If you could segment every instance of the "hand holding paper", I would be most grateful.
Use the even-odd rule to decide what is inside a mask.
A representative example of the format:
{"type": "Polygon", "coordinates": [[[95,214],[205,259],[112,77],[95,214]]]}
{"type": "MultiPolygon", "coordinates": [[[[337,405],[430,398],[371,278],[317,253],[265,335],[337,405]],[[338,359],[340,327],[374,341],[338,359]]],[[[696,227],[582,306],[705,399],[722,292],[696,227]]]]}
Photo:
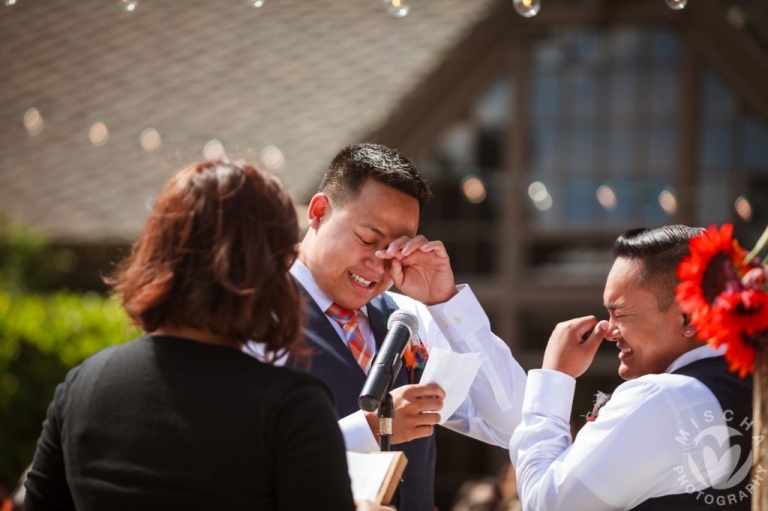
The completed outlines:
{"type": "Polygon", "coordinates": [[[443,424],[458,408],[467,396],[473,381],[482,363],[481,355],[477,353],[457,353],[435,347],[430,350],[429,358],[420,381],[421,384],[436,383],[444,390],[445,396],[442,409],[438,412],[440,416],[439,424],[443,424]]]}

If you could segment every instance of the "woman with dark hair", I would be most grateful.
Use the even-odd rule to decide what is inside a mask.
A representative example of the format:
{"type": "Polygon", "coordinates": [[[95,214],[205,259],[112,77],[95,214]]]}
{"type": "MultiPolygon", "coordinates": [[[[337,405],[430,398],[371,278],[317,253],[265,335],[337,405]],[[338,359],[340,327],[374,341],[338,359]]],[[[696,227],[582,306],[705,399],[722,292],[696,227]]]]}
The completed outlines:
{"type": "Polygon", "coordinates": [[[309,375],[262,363],[241,352],[242,343],[253,339],[264,343],[266,352],[276,356],[296,351],[301,329],[300,297],[288,270],[297,254],[298,230],[294,206],[276,178],[244,163],[223,160],[202,162],[183,169],[168,182],[155,203],[143,233],[110,284],[130,317],[148,333],[130,342],[105,349],[72,370],[55,392],[26,484],[28,510],[215,509],[303,510],[317,507],[336,510],[354,510],[342,439],[327,386],[309,375]]]}

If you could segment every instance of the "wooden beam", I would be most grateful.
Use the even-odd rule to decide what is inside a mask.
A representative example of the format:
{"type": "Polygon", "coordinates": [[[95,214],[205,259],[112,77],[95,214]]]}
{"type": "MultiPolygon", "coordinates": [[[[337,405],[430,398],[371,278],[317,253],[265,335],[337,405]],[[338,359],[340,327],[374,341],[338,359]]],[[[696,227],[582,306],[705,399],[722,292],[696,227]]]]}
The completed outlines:
{"type": "Polygon", "coordinates": [[[675,185],[677,193],[678,209],[676,215],[677,222],[687,225],[695,225],[697,216],[696,211],[698,183],[700,152],[702,140],[701,125],[702,110],[701,71],[700,61],[688,38],[684,38],[683,46],[681,77],[678,94],[679,98],[678,143],[676,181],[675,185]]]}
{"type": "Polygon", "coordinates": [[[753,40],[740,30],[731,26],[727,21],[724,13],[717,8],[711,0],[699,0],[688,4],[678,19],[681,32],[695,49],[712,64],[722,77],[739,95],[749,110],[757,113],[768,123],[768,59],[753,40]]]}

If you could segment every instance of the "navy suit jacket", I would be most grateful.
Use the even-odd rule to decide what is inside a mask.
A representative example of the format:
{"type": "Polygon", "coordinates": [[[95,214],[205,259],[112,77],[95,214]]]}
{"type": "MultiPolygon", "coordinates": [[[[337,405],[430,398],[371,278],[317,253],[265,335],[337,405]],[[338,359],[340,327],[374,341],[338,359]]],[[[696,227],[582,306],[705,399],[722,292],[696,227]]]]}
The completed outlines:
{"type": "MultiPolygon", "coordinates": [[[[324,313],[299,283],[305,298],[305,309],[308,319],[305,329],[306,339],[312,351],[310,360],[289,359],[288,365],[305,370],[318,377],[330,386],[334,395],[339,416],[343,418],[359,410],[357,401],[367,377],[345,344],[324,313]]],[[[431,436],[392,446],[392,450],[404,451],[408,461],[394,504],[399,511],[434,511],[434,481],[436,457],[435,434],[431,436]]],[[[379,350],[387,332],[388,316],[398,308],[393,299],[385,293],[369,302],[367,309],[370,324],[379,350]]],[[[408,384],[407,371],[402,369],[395,381],[395,388],[408,384]]],[[[419,381],[422,371],[416,369],[415,382],[419,381]]]]}

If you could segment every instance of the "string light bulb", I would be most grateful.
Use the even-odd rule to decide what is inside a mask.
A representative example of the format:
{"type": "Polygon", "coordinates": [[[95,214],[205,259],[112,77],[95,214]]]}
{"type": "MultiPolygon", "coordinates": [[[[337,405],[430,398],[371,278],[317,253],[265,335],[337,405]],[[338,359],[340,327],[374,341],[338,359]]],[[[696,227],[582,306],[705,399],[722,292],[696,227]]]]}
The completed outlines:
{"type": "Polygon", "coordinates": [[[122,9],[128,12],[132,12],[135,11],[139,4],[138,0],[119,0],[119,4],[122,9]]]}
{"type": "Polygon", "coordinates": [[[541,8],[541,0],[513,0],[513,4],[516,11],[523,17],[530,18],[538,14],[541,8]]]}
{"type": "Polygon", "coordinates": [[[89,139],[94,146],[99,147],[103,146],[107,144],[109,140],[109,131],[105,123],[101,121],[99,121],[92,124],[89,128],[89,139]]]}
{"type": "Polygon", "coordinates": [[[141,146],[145,151],[150,152],[155,150],[159,148],[162,143],[162,139],[158,131],[155,128],[149,127],[142,131],[139,138],[139,142],[141,146]]]}
{"type": "Polygon", "coordinates": [[[672,187],[667,187],[658,195],[658,202],[660,206],[669,216],[673,216],[676,214],[678,207],[678,203],[675,191],[672,187]]]}
{"type": "Polygon", "coordinates": [[[389,14],[396,18],[402,18],[406,16],[409,12],[411,8],[411,4],[410,0],[383,0],[389,14]]]}
{"type": "Polygon", "coordinates": [[[753,214],[753,209],[751,204],[748,199],[742,196],[739,196],[734,203],[734,207],[737,213],[742,220],[747,221],[751,221],[753,214]]]}
{"type": "Polygon", "coordinates": [[[478,204],[484,201],[487,195],[485,184],[482,179],[473,175],[471,175],[466,177],[462,180],[461,187],[462,192],[468,201],[474,204],[478,204]]]}
{"type": "Polygon", "coordinates": [[[680,10],[684,9],[687,4],[687,0],[665,0],[666,5],[671,9],[674,10],[680,10]]]}
{"type": "Polygon", "coordinates": [[[206,143],[203,149],[203,156],[207,159],[211,160],[215,160],[220,158],[225,155],[225,150],[222,142],[217,139],[212,139],[206,143]]]}
{"type": "Polygon", "coordinates": [[[30,135],[35,136],[39,134],[43,131],[44,127],[44,122],[42,116],[39,111],[35,108],[31,108],[26,111],[23,118],[25,127],[28,131],[30,135]]]}

